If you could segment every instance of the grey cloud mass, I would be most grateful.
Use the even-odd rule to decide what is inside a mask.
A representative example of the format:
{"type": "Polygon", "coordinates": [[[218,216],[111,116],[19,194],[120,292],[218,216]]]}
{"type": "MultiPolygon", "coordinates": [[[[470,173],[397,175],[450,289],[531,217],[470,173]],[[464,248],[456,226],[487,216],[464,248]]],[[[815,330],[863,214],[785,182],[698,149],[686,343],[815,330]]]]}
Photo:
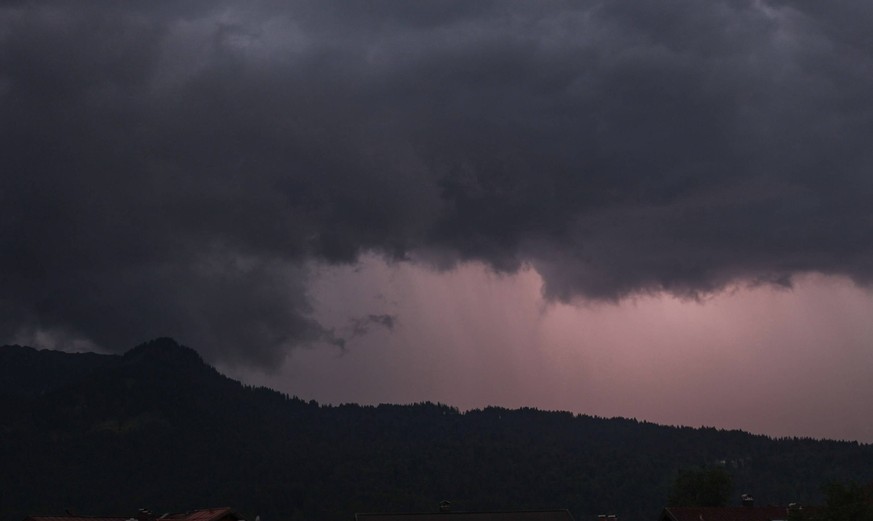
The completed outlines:
{"type": "MultiPolygon", "coordinates": [[[[368,251],[396,261],[425,263],[439,270],[473,259],[507,272],[529,264],[542,274],[549,299],[616,299],[645,291],[693,296],[739,282],[789,284],[797,273],[843,274],[864,285],[873,281],[873,12],[870,2],[645,0],[512,2],[397,1],[319,2],[6,2],[0,13],[0,341],[45,336],[123,350],[151,336],[171,334],[223,361],[268,367],[294,346],[343,340],[314,320],[306,283],[314,265],[352,263],[368,251]]],[[[394,324],[371,316],[365,323],[394,324]]]]}

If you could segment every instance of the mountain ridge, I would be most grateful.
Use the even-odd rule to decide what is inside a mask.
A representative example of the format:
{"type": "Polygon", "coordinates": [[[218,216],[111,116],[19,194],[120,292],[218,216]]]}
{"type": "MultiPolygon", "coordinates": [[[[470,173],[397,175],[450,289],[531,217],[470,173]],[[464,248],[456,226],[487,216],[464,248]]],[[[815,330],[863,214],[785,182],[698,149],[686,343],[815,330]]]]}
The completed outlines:
{"type": "Polygon", "coordinates": [[[604,512],[617,513],[625,520],[654,519],[679,468],[722,465],[734,475],[737,492],[752,492],[763,504],[820,501],[820,485],[830,480],[873,481],[873,446],[843,441],[767,437],[734,430],[664,426],[620,417],[608,419],[570,413],[493,407],[463,412],[443,404],[326,406],[231,380],[204,362],[198,353],[165,337],[141,344],[124,354],[84,357],[11,347],[18,359],[0,348],[0,361],[20,359],[31,375],[43,360],[47,368],[74,367],[75,379],[59,380],[51,391],[6,396],[1,402],[3,444],[0,453],[11,472],[0,478],[0,521],[17,521],[29,514],[59,512],[71,506],[82,512],[125,512],[140,506],[166,511],[228,503],[244,513],[285,520],[349,518],[356,511],[426,511],[447,497],[464,510],[570,508],[579,520],[604,512]]]}

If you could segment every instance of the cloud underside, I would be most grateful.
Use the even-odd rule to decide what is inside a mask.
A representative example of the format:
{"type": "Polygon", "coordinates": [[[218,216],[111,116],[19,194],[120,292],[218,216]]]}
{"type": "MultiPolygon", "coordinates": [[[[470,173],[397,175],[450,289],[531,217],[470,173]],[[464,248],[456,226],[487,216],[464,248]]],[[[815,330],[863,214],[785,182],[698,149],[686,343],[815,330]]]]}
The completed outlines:
{"type": "MultiPolygon", "coordinates": [[[[292,346],[340,339],[312,319],[307,283],[312,265],[354,263],[363,252],[444,269],[473,260],[507,273],[529,265],[541,274],[548,299],[616,299],[646,291],[698,296],[738,282],[788,284],[797,273],[839,274],[868,285],[873,273],[873,56],[873,9],[866,2],[680,1],[546,2],[304,2],[133,4],[8,3],[0,9],[0,142],[3,172],[0,176],[0,333],[7,339],[42,331],[122,350],[150,335],[173,334],[227,361],[270,366],[292,346]]],[[[394,325],[374,314],[358,324],[394,325]]]]}

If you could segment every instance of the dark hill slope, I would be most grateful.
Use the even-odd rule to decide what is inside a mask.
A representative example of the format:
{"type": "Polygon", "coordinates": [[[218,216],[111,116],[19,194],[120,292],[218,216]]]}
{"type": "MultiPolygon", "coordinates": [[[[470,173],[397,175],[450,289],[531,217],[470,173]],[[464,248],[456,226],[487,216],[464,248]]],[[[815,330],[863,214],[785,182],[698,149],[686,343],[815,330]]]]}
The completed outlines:
{"type": "Polygon", "coordinates": [[[38,350],[28,347],[13,345],[0,347],[0,394],[19,396],[36,396],[83,379],[93,372],[117,362],[120,357],[90,353],[68,353],[46,350],[38,350]]]}
{"type": "MultiPolygon", "coordinates": [[[[737,492],[752,492],[759,504],[818,501],[820,486],[829,479],[869,481],[873,478],[873,447],[854,443],[800,439],[777,440],[736,431],[666,427],[624,419],[604,419],[558,412],[490,408],[462,413],[441,404],[323,407],[262,388],[250,388],[223,376],[204,363],[196,353],[165,338],[137,347],[123,356],[85,357],[72,362],[58,360],[80,356],[32,350],[23,362],[38,375],[40,357],[49,360],[46,371],[69,364],[80,377],[65,379],[48,391],[21,393],[2,402],[0,497],[1,521],[20,521],[25,515],[59,513],[68,508],[95,514],[127,513],[140,506],[165,511],[229,504],[249,515],[269,520],[342,520],[357,511],[431,511],[441,499],[451,499],[459,510],[567,508],[581,521],[601,513],[618,513],[623,520],[654,520],[666,499],[668,486],[680,467],[723,464],[733,473],[737,492]]],[[[0,358],[15,361],[2,348],[0,358]]]]}

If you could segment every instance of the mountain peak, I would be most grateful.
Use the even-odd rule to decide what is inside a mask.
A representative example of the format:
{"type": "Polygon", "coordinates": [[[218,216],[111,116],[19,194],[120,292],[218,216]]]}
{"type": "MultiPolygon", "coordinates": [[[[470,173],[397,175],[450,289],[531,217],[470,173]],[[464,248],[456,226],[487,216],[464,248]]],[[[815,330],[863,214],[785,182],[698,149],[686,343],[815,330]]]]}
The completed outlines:
{"type": "Polygon", "coordinates": [[[139,345],[124,354],[124,358],[129,361],[141,361],[146,360],[164,363],[199,365],[205,365],[205,363],[200,355],[194,350],[177,342],[173,338],[167,337],[160,337],[139,345]]]}

